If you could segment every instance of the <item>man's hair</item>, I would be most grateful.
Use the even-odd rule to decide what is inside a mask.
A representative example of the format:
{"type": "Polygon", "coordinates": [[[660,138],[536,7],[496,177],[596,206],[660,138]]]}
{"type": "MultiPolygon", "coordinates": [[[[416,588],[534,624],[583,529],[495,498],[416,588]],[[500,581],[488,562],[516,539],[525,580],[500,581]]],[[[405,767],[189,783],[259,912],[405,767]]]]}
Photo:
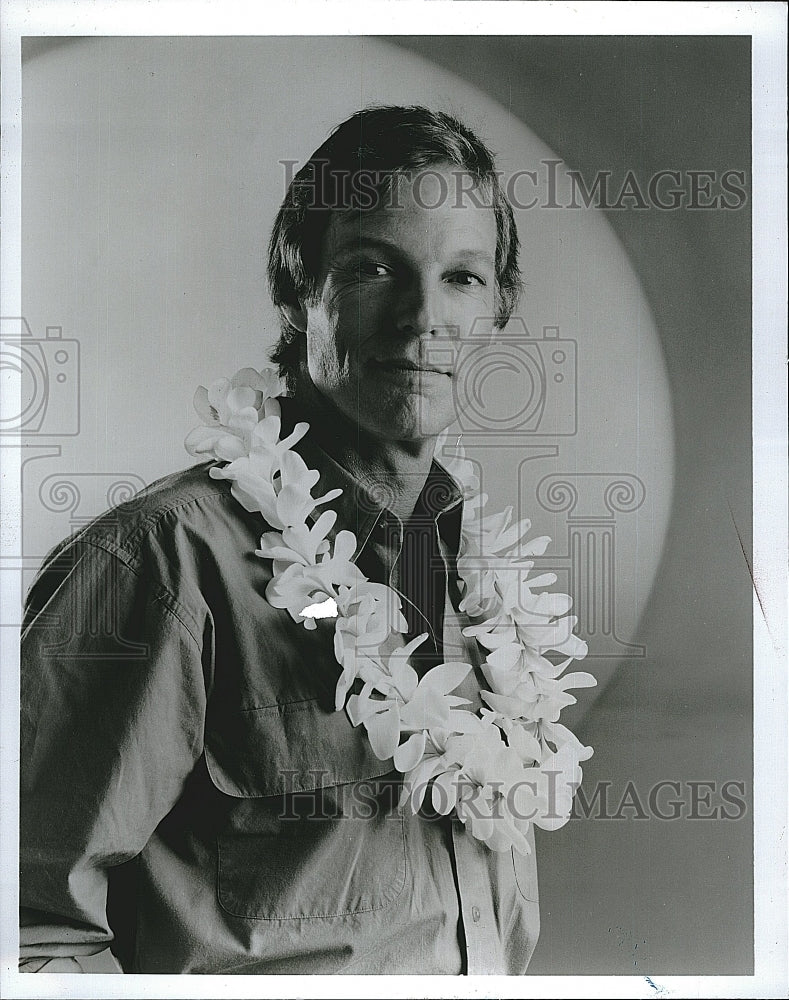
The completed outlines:
{"type": "MultiPolygon", "coordinates": [[[[372,106],[362,109],[338,126],[292,179],[275,220],[269,244],[267,273],[270,293],[275,307],[313,301],[319,293],[318,280],[323,241],[334,211],[374,211],[392,191],[396,176],[448,162],[473,177],[476,192],[485,196],[494,209],[497,235],[495,261],[496,285],[496,327],[503,328],[515,307],[522,287],[518,259],[519,242],[511,205],[501,189],[490,150],[473,132],[453,116],[420,106],[372,106]]],[[[270,356],[292,390],[299,372],[301,332],[291,325],[280,308],[281,335],[270,356]]]]}

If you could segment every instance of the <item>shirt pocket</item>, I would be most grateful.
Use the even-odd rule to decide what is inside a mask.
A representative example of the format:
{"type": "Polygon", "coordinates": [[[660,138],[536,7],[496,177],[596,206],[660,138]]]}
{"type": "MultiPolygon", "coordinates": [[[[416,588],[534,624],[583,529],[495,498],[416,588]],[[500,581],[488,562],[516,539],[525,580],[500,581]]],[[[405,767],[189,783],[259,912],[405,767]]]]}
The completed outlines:
{"type": "Polygon", "coordinates": [[[363,731],[354,730],[343,713],[325,712],[315,700],[237,712],[220,734],[206,733],[206,764],[211,781],[223,796],[225,805],[216,838],[217,860],[217,894],[220,905],[229,915],[254,920],[327,920],[380,911],[398,898],[407,881],[404,820],[397,808],[399,778],[390,761],[379,761],[372,753],[363,731]]]}

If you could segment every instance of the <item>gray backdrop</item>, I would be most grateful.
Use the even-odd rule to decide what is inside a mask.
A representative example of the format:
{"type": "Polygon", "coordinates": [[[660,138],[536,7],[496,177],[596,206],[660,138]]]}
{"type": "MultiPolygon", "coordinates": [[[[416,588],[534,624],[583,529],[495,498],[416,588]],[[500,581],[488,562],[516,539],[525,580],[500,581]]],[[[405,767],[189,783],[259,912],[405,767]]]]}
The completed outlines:
{"type": "MultiPolygon", "coordinates": [[[[45,406],[29,387],[31,446],[24,482],[25,545],[31,573],[47,547],[112,501],[189,460],[181,450],[194,384],[262,360],[276,328],[261,278],[268,227],[284,184],[276,159],[303,159],[341,117],[369,100],[417,100],[455,110],[494,143],[508,172],[554,156],[591,182],[596,171],[633,172],[644,184],[659,170],[750,171],[750,56],[748,38],[567,38],[403,37],[382,39],[164,39],[28,40],[23,47],[23,304],[49,385],[45,406]],[[60,348],[67,380],[54,382],[60,348]],[[79,374],[80,398],[63,393],[79,374]]],[[[616,527],[615,634],[594,629],[592,609],[584,604],[580,626],[590,634],[590,669],[601,678],[598,697],[583,691],[575,718],[597,753],[584,769],[588,796],[608,782],[608,810],[538,839],[543,931],[531,973],[745,974],[752,970],[750,344],[750,211],[747,203],[738,210],[658,209],[519,214],[528,292],[521,314],[535,340],[554,326],[577,346],[577,434],[560,442],[509,426],[496,440],[470,438],[496,501],[516,503],[557,543],[556,571],[571,576],[562,548],[568,528],[581,523],[579,512],[545,499],[550,476],[602,490],[624,478],[619,506],[598,509],[616,527]],[[679,782],[680,818],[660,820],[648,806],[649,792],[661,781],[679,782]],[[707,819],[725,782],[740,782],[747,807],[739,819],[707,819]]]]}

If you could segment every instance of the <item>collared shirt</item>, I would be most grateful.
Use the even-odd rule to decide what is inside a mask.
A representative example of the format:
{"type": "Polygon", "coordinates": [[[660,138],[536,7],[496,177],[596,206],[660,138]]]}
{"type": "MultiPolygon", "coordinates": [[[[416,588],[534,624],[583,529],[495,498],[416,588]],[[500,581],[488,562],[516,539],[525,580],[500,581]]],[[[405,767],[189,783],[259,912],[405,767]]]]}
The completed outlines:
{"type": "MultiPolygon", "coordinates": [[[[272,564],[253,554],[265,525],[232,497],[227,482],[211,480],[204,464],[162,480],[53,550],[31,589],[23,632],[20,876],[22,957],[92,954],[110,945],[124,971],[147,973],[521,974],[530,960],[539,928],[535,857],[489,851],[456,820],[398,808],[401,775],[374,756],[365,732],[333,707],[337,674],[331,620],[310,632],[264,600],[272,564]]],[[[327,455],[305,440],[298,450],[322,476],[314,495],[339,485],[337,526],[357,534],[356,562],[368,577],[399,588],[411,634],[429,633],[418,672],[443,659],[472,662],[475,668],[458,692],[479,705],[479,652],[462,634],[454,566],[462,502],[452,478],[435,462],[408,526],[327,455]]]]}

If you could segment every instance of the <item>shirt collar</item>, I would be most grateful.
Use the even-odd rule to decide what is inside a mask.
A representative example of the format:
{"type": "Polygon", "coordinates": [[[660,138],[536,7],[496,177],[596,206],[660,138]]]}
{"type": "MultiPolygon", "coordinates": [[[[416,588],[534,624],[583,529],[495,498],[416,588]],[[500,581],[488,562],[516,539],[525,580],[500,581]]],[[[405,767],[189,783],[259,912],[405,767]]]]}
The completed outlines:
{"type": "MultiPolygon", "coordinates": [[[[347,469],[336,461],[315,442],[309,433],[293,448],[301,455],[308,467],[319,472],[319,481],[312,491],[313,495],[321,496],[333,489],[340,488],[343,493],[324,507],[319,507],[309,516],[313,524],[322,510],[331,508],[337,512],[337,521],[329,535],[332,539],[341,529],[351,530],[357,538],[356,560],[367,544],[375,525],[384,518],[397,523],[402,523],[386,504],[386,491],[384,483],[378,495],[359,480],[347,469]]],[[[458,518],[462,511],[462,492],[453,477],[434,459],[418,501],[438,521],[445,514],[456,509],[458,518]]],[[[294,401],[287,397],[280,400],[282,416],[282,436],[288,434],[298,420],[298,414],[294,401]]]]}

